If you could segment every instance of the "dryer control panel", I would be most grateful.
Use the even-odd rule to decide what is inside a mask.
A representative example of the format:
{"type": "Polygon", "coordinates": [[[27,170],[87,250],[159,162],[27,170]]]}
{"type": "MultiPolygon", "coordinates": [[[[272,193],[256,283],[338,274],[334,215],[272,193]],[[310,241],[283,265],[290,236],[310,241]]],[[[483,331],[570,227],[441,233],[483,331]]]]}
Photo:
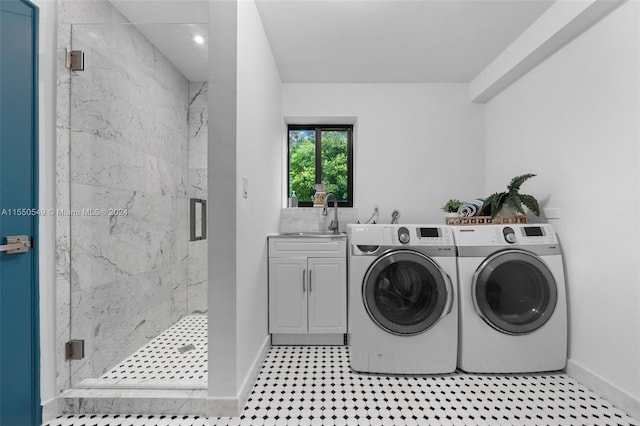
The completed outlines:
{"type": "Polygon", "coordinates": [[[502,246],[521,245],[541,245],[558,244],[558,239],[550,224],[515,224],[513,225],[492,225],[470,226],[461,226],[454,229],[456,244],[463,247],[502,246]]]}

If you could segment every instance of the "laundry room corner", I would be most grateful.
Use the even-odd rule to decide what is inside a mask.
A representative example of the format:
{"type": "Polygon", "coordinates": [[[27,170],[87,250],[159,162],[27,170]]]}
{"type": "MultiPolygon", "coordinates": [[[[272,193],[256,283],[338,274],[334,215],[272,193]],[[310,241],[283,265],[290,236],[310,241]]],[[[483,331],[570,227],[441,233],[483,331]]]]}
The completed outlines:
{"type": "Polygon", "coordinates": [[[533,193],[539,194],[541,209],[556,208],[559,217],[546,219],[555,227],[565,255],[568,292],[569,332],[568,372],[584,384],[609,398],[636,418],[640,418],[640,307],[638,259],[640,255],[638,221],[632,218],[639,209],[640,164],[637,141],[640,135],[637,118],[640,114],[639,58],[640,48],[638,2],[631,1],[624,4],[561,49],[486,104],[486,194],[499,190],[506,177],[527,169],[539,176],[527,188],[533,193]],[[622,220],[629,212],[631,218],[622,220]]]}

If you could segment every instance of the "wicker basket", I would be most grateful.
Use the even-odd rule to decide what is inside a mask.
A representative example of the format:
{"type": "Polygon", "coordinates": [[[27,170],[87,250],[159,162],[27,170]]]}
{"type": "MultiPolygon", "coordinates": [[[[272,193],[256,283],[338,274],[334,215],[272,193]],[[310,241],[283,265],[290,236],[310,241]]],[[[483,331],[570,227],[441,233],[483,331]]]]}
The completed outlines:
{"type": "Polygon", "coordinates": [[[513,215],[511,216],[496,216],[495,218],[491,218],[491,216],[468,216],[446,217],[446,225],[481,225],[504,224],[524,224],[528,223],[528,219],[526,215],[513,215]]]}

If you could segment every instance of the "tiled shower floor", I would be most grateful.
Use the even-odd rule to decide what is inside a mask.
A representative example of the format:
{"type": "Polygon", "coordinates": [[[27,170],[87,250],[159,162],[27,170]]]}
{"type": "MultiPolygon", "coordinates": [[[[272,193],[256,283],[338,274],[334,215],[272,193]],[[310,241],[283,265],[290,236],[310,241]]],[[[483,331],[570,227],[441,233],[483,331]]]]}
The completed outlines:
{"type": "Polygon", "coordinates": [[[97,381],[102,385],[135,386],[167,386],[197,388],[206,389],[207,385],[208,354],[207,349],[208,344],[207,335],[207,315],[193,315],[185,317],[106,373],[97,381]]]}
{"type": "Polygon", "coordinates": [[[481,375],[461,373],[437,376],[392,376],[356,374],[349,370],[349,348],[330,346],[279,346],[271,348],[261,369],[255,386],[241,417],[210,418],[182,416],[147,416],[129,415],[77,416],[61,417],[46,426],[206,426],[231,425],[250,426],[273,425],[368,425],[375,426],[442,425],[466,426],[477,425],[611,425],[640,426],[639,422],[631,418],[564,374],[518,375],[481,375]]]}

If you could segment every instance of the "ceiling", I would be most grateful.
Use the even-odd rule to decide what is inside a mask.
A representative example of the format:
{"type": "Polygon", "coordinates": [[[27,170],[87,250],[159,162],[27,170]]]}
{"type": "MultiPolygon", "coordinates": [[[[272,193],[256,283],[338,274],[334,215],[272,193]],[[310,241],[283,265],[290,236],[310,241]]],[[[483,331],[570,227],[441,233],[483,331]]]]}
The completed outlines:
{"type": "MultiPolygon", "coordinates": [[[[555,0],[255,0],[283,82],[347,82],[352,83],[469,82],[490,63],[515,39],[552,5],[555,0]]],[[[163,26],[140,26],[142,32],[192,81],[204,81],[207,77],[206,47],[192,43],[196,26],[176,26],[171,30],[163,26]]],[[[110,0],[132,23],[206,23],[208,16],[208,0],[110,0]]]]}
{"type": "Polygon", "coordinates": [[[554,2],[542,0],[511,0],[507,1],[459,0],[434,1],[430,0],[354,0],[350,1],[324,0],[256,0],[283,82],[469,82],[544,12],[554,2]]]}
{"type": "Polygon", "coordinates": [[[208,0],[109,0],[113,5],[153,44],[160,50],[189,81],[204,81],[208,79],[208,0]],[[202,35],[206,41],[202,44],[194,43],[194,35],[202,35]]]}

